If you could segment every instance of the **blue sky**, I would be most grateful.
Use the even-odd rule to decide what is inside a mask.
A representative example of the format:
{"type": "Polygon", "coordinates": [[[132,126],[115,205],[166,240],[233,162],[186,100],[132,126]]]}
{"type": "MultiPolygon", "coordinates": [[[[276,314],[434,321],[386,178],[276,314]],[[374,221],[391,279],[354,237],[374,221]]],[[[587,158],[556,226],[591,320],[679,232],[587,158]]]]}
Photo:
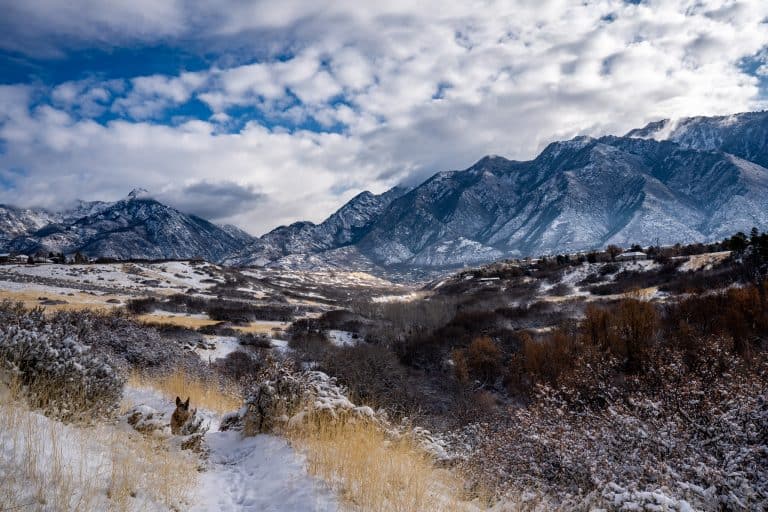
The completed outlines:
{"type": "Polygon", "coordinates": [[[716,115],[765,108],[768,100],[768,3],[756,0],[626,0],[402,1],[375,2],[340,0],[326,5],[310,0],[257,1],[131,0],[0,1],[4,13],[0,25],[0,203],[63,208],[77,199],[117,200],[136,186],[183,210],[238,225],[255,234],[298,219],[319,221],[361,190],[380,192],[401,182],[414,183],[439,170],[465,168],[486,154],[529,159],[551,140],[623,132],[652,120],[695,115],[716,115]]]}

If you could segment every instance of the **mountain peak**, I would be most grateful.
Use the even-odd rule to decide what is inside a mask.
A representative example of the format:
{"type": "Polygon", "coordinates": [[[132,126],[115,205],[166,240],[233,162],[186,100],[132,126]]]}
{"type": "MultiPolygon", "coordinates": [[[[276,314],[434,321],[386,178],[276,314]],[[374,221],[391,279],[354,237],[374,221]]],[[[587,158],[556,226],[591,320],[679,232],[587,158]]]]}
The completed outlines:
{"type": "Polygon", "coordinates": [[[146,189],[142,188],[135,188],[128,194],[127,199],[130,200],[141,199],[145,199],[150,197],[150,193],[146,189]]]}

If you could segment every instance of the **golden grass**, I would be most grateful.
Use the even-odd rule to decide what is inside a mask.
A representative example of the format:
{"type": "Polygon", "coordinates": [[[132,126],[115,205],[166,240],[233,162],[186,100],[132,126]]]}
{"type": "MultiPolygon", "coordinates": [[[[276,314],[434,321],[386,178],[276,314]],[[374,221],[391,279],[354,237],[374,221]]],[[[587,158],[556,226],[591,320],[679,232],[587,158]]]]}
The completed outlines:
{"type": "MultiPolygon", "coordinates": [[[[136,317],[138,321],[152,325],[157,325],[166,324],[193,329],[214,325],[220,323],[219,321],[203,318],[181,316],[152,313],[153,314],[143,314],[136,317]]],[[[260,322],[256,321],[245,325],[236,325],[231,327],[236,330],[247,333],[255,333],[272,334],[274,329],[286,329],[290,324],[286,322],[260,322]]]]}
{"type": "Polygon", "coordinates": [[[177,369],[173,373],[157,376],[144,374],[134,371],[128,376],[128,385],[139,388],[145,388],[153,389],[161,393],[170,400],[174,400],[177,395],[183,399],[190,398],[191,407],[206,409],[221,414],[237,410],[243,406],[243,397],[235,385],[225,385],[215,379],[192,375],[182,369],[177,369]]]}
{"type": "Polygon", "coordinates": [[[149,504],[162,505],[173,509],[186,508],[185,498],[196,483],[198,465],[192,455],[135,433],[120,430],[114,425],[87,426],[61,423],[30,410],[20,395],[5,388],[0,395],[0,498],[1,510],[23,510],[28,511],[135,510],[155,507],[149,504]]]}
{"type": "Polygon", "coordinates": [[[640,288],[631,290],[622,294],[617,295],[620,297],[638,300],[643,301],[651,300],[655,295],[658,291],[658,287],[652,286],[653,287],[640,288]]]}
{"type": "Polygon", "coordinates": [[[9,299],[18,302],[22,302],[27,308],[42,307],[49,311],[91,309],[103,311],[108,311],[120,305],[106,302],[111,299],[115,299],[123,301],[127,300],[126,297],[117,295],[92,295],[79,292],[71,292],[75,295],[62,295],[58,293],[53,293],[49,290],[32,288],[24,290],[0,290],[0,300],[9,299]],[[48,299],[66,301],[66,304],[46,305],[41,305],[39,297],[47,297],[48,299]]]}
{"type": "Polygon", "coordinates": [[[353,510],[383,510],[395,512],[478,510],[475,506],[462,499],[462,481],[446,470],[436,468],[431,457],[408,438],[392,439],[374,423],[365,421],[343,422],[317,417],[288,433],[291,443],[305,454],[309,472],[327,482],[353,510]]]}
{"type": "Polygon", "coordinates": [[[166,324],[193,329],[218,324],[219,322],[212,319],[192,317],[155,314],[143,314],[136,317],[138,321],[148,324],[166,324]]]}

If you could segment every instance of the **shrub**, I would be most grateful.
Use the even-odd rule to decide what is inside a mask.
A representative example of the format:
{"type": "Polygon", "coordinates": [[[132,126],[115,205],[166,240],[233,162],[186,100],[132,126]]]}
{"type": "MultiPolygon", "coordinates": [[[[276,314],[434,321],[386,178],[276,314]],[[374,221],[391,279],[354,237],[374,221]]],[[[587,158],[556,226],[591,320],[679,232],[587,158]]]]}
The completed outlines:
{"type": "Polygon", "coordinates": [[[2,321],[0,328],[0,364],[17,377],[26,390],[31,404],[64,419],[109,414],[116,408],[122,393],[122,381],[106,357],[93,352],[81,337],[68,331],[61,324],[47,320],[40,309],[26,310],[21,306],[3,302],[0,306],[2,321]]]}
{"type": "Polygon", "coordinates": [[[347,347],[334,347],[326,351],[320,363],[321,370],[338,379],[340,383],[347,387],[353,401],[376,407],[386,407],[388,411],[398,416],[410,414],[419,404],[407,372],[394,353],[385,347],[366,343],[347,347]]]}
{"type": "Polygon", "coordinates": [[[655,337],[657,326],[657,314],[654,306],[650,303],[632,299],[628,299],[619,303],[615,313],[615,330],[616,336],[611,338],[611,350],[616,354],[626,357],[628,370],[641,370],[643,363],[643,355],[655,337]]]}
{"type": "Polygon", "coordinates": [[[604,308],[593,305],[589,305],[585,312],[585,317],[581,323],[582,337],[586,344],[606,349],[614,344],[613,338],[614,336],[611,330],[611,321],[609,312],[604,308]]]}
{"type": "Polygon", "coordinates": [[[666,316],[666,328],[670,338],[688,349],[691,358],[695,358],[695,346],[691,345],[691,338],[716,334],[727,335],[734,340],[733,350],[740,355],[748,355],[752,349],[758,347],[768,334],[768,313],[762,309],[758,291],[753,287],[728,289],[724,292],[699,296],[692,296],[667,307],[666,316]]]}
{"type": "Polygon", "coordinates": [[[465,353],[465,350],[461,349],[454,349],[451,353],[451,360],[453,363],[453,367],[454,375],[458,382],[465,385],[469,380],[469,370],[465,353]]]}
{"type": "Polygon", "coordinates": [[[566,283],[559,283],[549,290],[549,294],[553,296],[560,297],[567,296],[573,292],[573,287],[566,283]]]}
{"type": "Polygon", "coordinates": [[[525,336],[522,351],[524,370],[537,381],[545,381],[551,383],[555,383],[560,374],[570,366],[570,356],[573,350],[573,340],[561,330],[557,330],[542,340],[535,340],[529,336],[525,336]]]}
{"type": "Polygon", "coordinates": [[[480,445],[470,458],[469,471],[498,491],[510,494],[543,493],[564,509],[654,510],[658,509],[735,510],[763,510],[768,504],[768,470],[764,458],[765,432],[768,427],[768,383],[764,358],[750,370],[733,357],[727,339],[712,337],[696,340],[708,363],[697,370],[685,370],[674,347],[650,346],[648,357],[655,363],[644,373],[617,380],[610,357],[591,357],[574,359],[575,371],[556,388],[540,387],[530,407],[516,408],[478,426],[473,435],[480,445]],[[578,392],[570,385],[589,382],[591,393],[578,392]],[[599,400],[584,400],[599,395],[599,400]]]}
{"type": "Polygon", "coordinates": [[[471,373],[483,382],[492,384],[501,374],[503,353],[493,340],[486,336],[482,336],[474,339],[469,346],[466,353],[466,361],[471,373]]]}
{"type": "Polygon", "coordinates": [[[244,346],[258,348],[263,348],[267,349],[272,347],[272,343],[270,339],[265,335],[260,333],[238,333],[237,337],[240,344],[244,346]]]}
{"type": "Polygon", "coordinates": [[[161,335],[158,329],[140,324],[118,311],[111,314],[94,311],[84,310],[80,311],[59,311],[49,321],[71,335],[83,340],[95,351],[109,355],[114,365],[124,369],[129,367],[150,368],[166,368],[192,365],[199,362],[199,358],[183,349],[183,341],[200,335],[186,334],[174,327],[165,330],[166,338],[161,335]]]}
{"type": "Polygon", "coordinates": [[[213,368],[226,378],[236,382],[247,384],[255,379],[261,372],[264,366],[263,361],[254,355],[240,350],[235,350],[223,358],[214,361],[213,368]]]}
{"type": "Polygon", "coordinates": [[[153,297],[147,297],[145,298],[130,299],[126,305],[126,309],[132,314],[138,315],[151,313],[153,311],[158,308],[159,301],[153,297]]]}

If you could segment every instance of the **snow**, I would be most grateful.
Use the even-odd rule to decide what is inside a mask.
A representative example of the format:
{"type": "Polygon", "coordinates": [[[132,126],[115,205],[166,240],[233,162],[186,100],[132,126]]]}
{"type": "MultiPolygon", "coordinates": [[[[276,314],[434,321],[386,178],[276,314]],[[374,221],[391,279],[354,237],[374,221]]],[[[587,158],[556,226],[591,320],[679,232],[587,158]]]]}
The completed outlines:
{"type": "Polygon", "coordinates": [[[357,340],[354,338],[354,334],[350,332],[346,331],[338,330],[330,330],[328,333],[329,341],[334,345],[340,347],[349,346],[353,346],[357,344],[357,340]]]}
{"type": "Polygon", "coordinates": [[[407,302],[411,302],[420,299],[425,295],[421,292],[411,292],[411,293],[400,295],[389,295],[373,297],[372,300],[375,303],[384,303],[407,302]]]}
{"type": "Polygon", "coordinates": [[[643,272],[652,270],[657,269],[660,265],[656,261],[652,260],[636,260],[638,261],[620,262],[619,264],[622,271],[630,271],[643,272]]]}
{"type": "Polygon", "coordinates": [[[286,340],[274,339],[270,339],[271,345],[274,348],[283,353],[288,352],[292,349],[288,346],[288,341],[286,340]]]}
{"type": "MultiPolygon", "coordinates": [[[[0,480],[3,484],[3,494],[13,496],[13,503],[23,503],[23,509],[35,505],[29,510],[75,510],[84,506],[92,510],[107,510],[111,507],[108,492],[112,484],[111,477],[115,461],[111,459],[108,445],[102,444],[107,437],[107,427],[103,426],[92,430],[64,424],[38,413],[18,410],[14,413],[22,424],[16,423],[16,428],[0,429],[0,480]],[[63,478],[69,478],[71,474],[69,502],[62,502],[52,487],[63,478]],[[22,467],[33,480],[44,484],[38,490],[36,485],[17,474],[22,467]],[[53,508],[42,507],[46,503],[53,503],[53,508]]],[[[166,509],[139,491],[130,501],[128,511],[158,511],[166,509]]],[[[10,413],[2,406],[0,412],[5,415],[10,413]]]]}
{"type": "Polygon", "coordinates": [[[559,281],[553,282],[542,282],[540,286],[540,293],[545,294],[551,291],[560,283],[570,286],[572,290],[566,297],[588,296],[589,292],[585,290],[581,290],[576,284],[586,278],[589,273],[594,271],[595,267],[586,262],[576,266],[567,268],[563,273],[559,281]]]}
{"type": "Polygon", "coordinates": [[[708,270],[715,265],[721,262],[729,257],[731,253],[730,251],[723,251],[721,252],[717,252],[690,256],[685,263],[682,264],[677,270],[681,272],[696,271],[703,269],[708,270]]]}
{"type": "Polygon", "coordinates": [[[208,315],[203,313],[197,313],[193,314],[191,313],[175,312],[167,311],[160,309],[154,309],[150,314],[152,315],[170,317],[177,317],[197,319],[208,320],[210,319],[208,315]]]}
{"type": "Polygon", "coordinates": [[[271,435],[260,435],[244,438],[237,432],[213,432],[206,434],[206,443],[210,450],[209,469],[201,474],[197,495],[191,511],[261,511],[301,512],[310,511],[338,511],[338,504],[333,494],[323,483],[307,474],[302,457],[298,456],[285,440],[271,435]]]}
{"type": "MultiPolygon", "coordinates": [[[[241,433],[232,431],[222,432],[216,431],[221,420],[220,416],[210,411],[198,407],[198,414],[204,418],[204,423],[209,429],[203,440],[209,451],[209,457],[204,470],[199,476],[198,485],[189,497],[190,511],[201,512],[257,511],[261,512],[278,511],[294,512],[315,511],[335,511],[339,509],[338,502],[334,494],[322,481],[307,474],[305,459],[291,448],[287,441],[275,436],[262,434],[252,437],[243,437],[241,433]]],[[[152,389],[126,387],[125,396],[126,400],[149,407],[164,414],[169,419],[175,407],[171,401],[152,389]]]]}
{"type": "Polygon", "coordinates": [[[213,345],[214,349],[205,349],[198,347],[193,350],[199,355],[202,360],[207,361],[214,361],[225,357],[231,353],[240,349],[241,347],[240,343],[237,337],[227,336],[206,335],[204,338],[207,343],[213,345]]]}
{"type": "Polygon", "coordinates": [[[195,265],[185,261],[148,264],[144,263],[69,265],[51,264],[25,265],[7,265],[2,267],[3,274],[51,280],[55,279],[63,286],[71,284],[73,288],[84,285],[107,287],[122,292],[155,290],[164,291],[173,290],[184,291],[189,288],[206,289],[212,287],[215,283],[202,281],[212,279],[206,270],[213,265],[195,265]],[[156,285],[149,285],[145,281],[157,281],[156,285]]]}

